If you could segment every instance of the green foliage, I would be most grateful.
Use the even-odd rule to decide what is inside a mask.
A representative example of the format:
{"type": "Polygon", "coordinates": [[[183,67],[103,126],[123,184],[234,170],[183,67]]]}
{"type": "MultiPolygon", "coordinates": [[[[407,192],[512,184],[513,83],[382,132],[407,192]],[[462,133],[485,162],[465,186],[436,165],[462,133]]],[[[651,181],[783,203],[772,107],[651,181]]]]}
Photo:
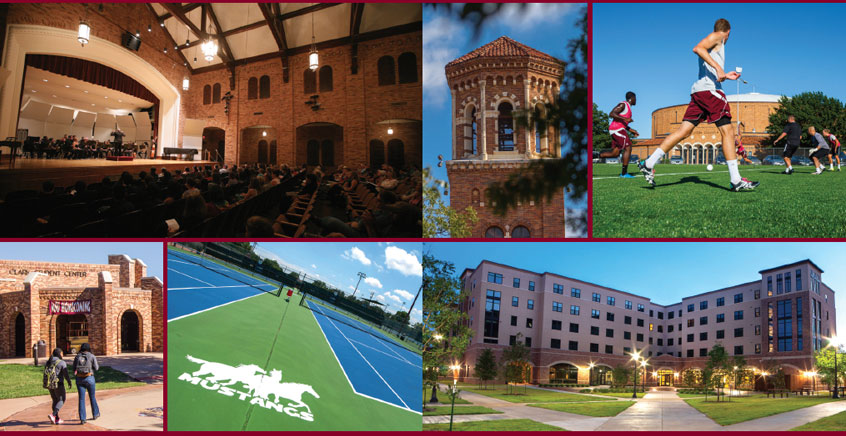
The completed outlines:
{"type": "Polygon", "coordinates": [[[423,238],[440,238],[444,237],[459,238],[470,237],[473,226],[479,221],[475,210],[469,206],[463,211],[459,211],[445,204],[442,199],[440,190],[448,191],[448,183],[434,178],[431,174],[431,170],[427,167],[423,172],[424,181],[423,192],[424,205],[423,210],[423,238]]]}
{"type": "Polygon", "coordinates": [[[632,375],[632,371],[630,368],[620,365],[618,365],[612,369],[612,386],[617,387],[626,386],[628,383],[632,375]]]}
{"type": "Polygon", "coordinates": [[[518,333],[515,342],[503,351],[502,357],[502,361],[504,365],[504,378],[509,386],[513,384],[521,384],[528,383],[531,378],[531,365],[529,362],[530,350],[525,344],[522,339],[522,334],[518,333]]]}
{"type": "MultiPolygon", "coordinates": [[[[816,352],[814,356],[815,365],[821,381],[830,386],[834,385],[834,347],[825,347],[821,350],[816,352]]],[[[846,354],[840,352],[838,355],[837,367],[839,376],[840,386],[844,385],[843,381],[846,380],[846,354]]]]}
{"type": "Polygon", "coordinates": [[[593,135],[592,140],[593,150],[597,151],[610,148],[612,147],[612,141],[608,132],[610,121],[610,116],[606,113],[600,110],[597,104],[593,102],[593,124],[592,129],[593,135]]]}
{"type": "Polygon", "coordinates": [[[480,386],[483,382],[486,388],[487,386],[487,382],[495,378],[498,371],[495,357],[491,349],[485,347],[480,354],[476,362],[474,369],[474,373],[480,382],[480,386]]]}
{"type": "MultiPolygon", "coordinates": [[[[774,112],[769,115],[769,125],[766,132],[771,135],[764,143],[769,146],[782,132],[787,122],[787,117],[791,114],[795,116],[803,131],[801,139],[803,146],[810,146],[811,142],[806,130],[810,126],[815,126],[820,134],[825,127],[836,134],[846,129],[846,108],[840,100],[827,96],[821,92],[806,92],[795,95],[791,98],[782,97],[779,102],[780,106],[776,108],[774,112]]],[[[783,144],[784,139],[778,143],[783,144]]]]}
{"type": "Polygon", "coordinates": [[[701,371],[696,369],[686,369],[682,374],[682,380],[684,385],[690,387],[702,387],[703,383],[701,371]]]}

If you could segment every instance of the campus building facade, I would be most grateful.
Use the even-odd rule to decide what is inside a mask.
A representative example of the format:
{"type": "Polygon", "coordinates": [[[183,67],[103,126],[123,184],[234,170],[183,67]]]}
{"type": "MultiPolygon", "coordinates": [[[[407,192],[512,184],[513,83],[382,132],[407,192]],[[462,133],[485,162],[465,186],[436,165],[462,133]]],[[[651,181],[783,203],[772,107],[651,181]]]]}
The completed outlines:
{"type": "Polygon", "coordinates": [[[638,350],[648,361],[644,383],[670,386],[679,384],[682,373],[689,369],[704,369],[709,351],[716,343],[721,343],[730,356],[744,356],[749,367],[756,370],[755,386],[768,381],[759,374],[783,368],[789,388],[813,382],[803,377],[803,372],[813,369],[813,354],[824,345],[824,339],[836,335],[834,291],[822,282],[822,270],[809,259],[760,271],[761,279],[684,298],[677,304],[663,305],[652,302],[649,298],[548,272],[538,273],[483,260],[475,269],[466,269],[460,277],[469,296],[459,308],[468,314],[473,337],[465,355],[462,377],[473,379],[472,368],[483,348],[492,348],[497,355],[515,341],[522,340],[531,349],[532,381],[538,383],[607,384],[610,380],[610,370],[619,365],[632,366],[631,353],[638,350]]]}
{"type": "Polygon", "coordinates": [[[108,264],[84,264],[7,260],[0,260],[0,357],[33,357],[33,345],[43,340],[47,354],[57,347],[72,355],[82,343],[88,342],[96,355],[113,355],[132,351],[163,352],[163,284],[159,278],[147,276],[147,265],[140,259],[132,259],[125,255],[108,255],[108,264]]]}
{"type": "Polygon", "coordinates": [[[492,183],[505,181],[513,172],[526,170],[534,160],[561,157],[560,131],[551,125],[545,133],[515,124],[514,112],[536,109],[543,113],[546,104],[558,97],[564,65],[560,60],[504,36],[448,63],[445,68],[447,81],[451,91],[452,139],[452,157],[445,162],[450,184],[450,200],[452,207],[462,211],[469,206],[474,208],[479,219],[472,231],[471,237],[485,237],[544,238],[565,236],[563,190],[551,198],[520,204],[504,216],[493,214],[493,206],[487,198],[488,186],[492,183]]]}

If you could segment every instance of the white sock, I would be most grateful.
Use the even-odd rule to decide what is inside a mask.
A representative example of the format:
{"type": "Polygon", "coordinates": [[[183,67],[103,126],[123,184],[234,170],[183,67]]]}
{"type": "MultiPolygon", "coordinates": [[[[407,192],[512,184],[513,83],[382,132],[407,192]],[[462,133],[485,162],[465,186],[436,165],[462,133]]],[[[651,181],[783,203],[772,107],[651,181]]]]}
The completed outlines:
{"type": "Polygon", "coordinates": [[[726,163],[729,170],[731,183],[736,184],[740,183],[741,179],[738,168],[738,163],[736,159],[732,160],[727,160],[726,163]]]}
{"type": "Polygon", "coordinates": [[[664,157],[665,153],[661,148],[657,148],[650,157],[646,160],[645,164],[647,168],[651,169],[664,157]]]}
{"type": "Polygon", "coordinates": [[[788,170],[792,170],[792,166],[790,165],[788,165],[787,168],[788,170]]]}

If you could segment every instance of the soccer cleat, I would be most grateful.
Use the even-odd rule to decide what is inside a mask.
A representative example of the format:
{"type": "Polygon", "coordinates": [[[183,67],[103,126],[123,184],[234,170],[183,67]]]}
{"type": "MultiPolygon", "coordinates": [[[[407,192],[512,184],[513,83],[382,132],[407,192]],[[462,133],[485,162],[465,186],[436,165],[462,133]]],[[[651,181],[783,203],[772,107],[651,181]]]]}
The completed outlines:
{"type": "Polygon", "coordinates": [[[618,177],[623,178],[634,178],[635,176],[631,175],[633,174],[622,174],[618,177]]]}
{"type": "Polygon", "coordinates": [[[645,160],[641,160],[637,162],[638,168],[644,176],[647,182],[653,187],[655,186],[654,177],[654,169],[650,169],[646,167],[645,160]]]}
{"type": "Polygon", "coordinates": [[[54,415],[50,414],[49,416],[48,414],[48,419],[50,420],[52,424],[56,424],[56,417],[55,419],[54,415]]]}
{"type": "Polygon", "coordinates": [[[757,182],[750,181],[744,178],[737,184],[731,183],[731,191],[736,192],[754,190],[761,183],[757,182]]]}
{"type": "Polygon", "coordinates": [[[793,173],[793,169],[791,168],[786,168],[782,174],[786,174],[789,175],[793,173]]]}
{"type": "Polygon", "coordinates": [[[58,420],[57,418],[55,424],[59,425],[64,424],[64,421],[63,420],[59,418],[58,420]]]}

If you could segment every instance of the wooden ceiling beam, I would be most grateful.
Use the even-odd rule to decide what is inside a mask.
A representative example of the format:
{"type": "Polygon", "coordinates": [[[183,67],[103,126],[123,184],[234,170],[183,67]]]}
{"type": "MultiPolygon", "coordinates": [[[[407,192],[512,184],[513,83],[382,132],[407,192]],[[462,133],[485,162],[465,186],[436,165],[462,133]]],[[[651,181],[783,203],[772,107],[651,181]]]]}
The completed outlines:
{"type": "MultiPolygon", "coordinates": [[[[223,36],[219,33],[215,35],[219,42],[220,47],[223,51],[227,59],[220,58],[225,61],[230,70],[234,76],[235,65],[234,64],[235,58],[225,36],[223,36]]],[[[220,24],[214,12],[211,3],[206,8],[208,15],[215,27],[216,32],[220,32],[221,28],[220,24]]],[[[233,84],[231,88],[235,88],[233,84]]]]}
{"type": "Polygon", "coordinates": [[[276,17],[280,22],[303,15],[315,12],[332,7],[337,6],[344,4],[345,3],[317,3],[317,4],[303,8],[290,12],[284,14],[280,14],[276,17]]]}
{"type": "MultiPolygon", "coordinates": [[[[184,14],[185,14],[203,5],[203,3],[193,3],[195,4],[190,4],[181,9],[184,14]]],[[[169,18],[173,17],[173,16],[170,12],[163,14],[165,15],[158,16],[154,9],[154,13],[160,21],[163,21],[169,18]]]]}
{"type": "Polygon", "coordinates": [[[288,48],[283,25],[278,19],[278,4],[262,3],[257,3],[273,36],[278,48],[278,54],[281,60],[283,69],[283,80],[286,84],[289,80],[288,69],[288,58],[287,54],[288,48]]]}
{"type": "MultiPolygon", "coordinates": [[[[250,24],[229,30],[215,35],[216,36],[218,35],[225,38],[226,37],[234,35],[248,31],[257,29],[266,25],[266,20],[262,20],[250,24]]],[[[191,42],[187,45],[180,45],[179,50],[196,46],[201,44],[202,42],[200,39],[195,41],[191,42]]]]}
{"type": "MultiPolygon", "coordinates": [[[[184,63],[183,65],[187,67],[190,70],[188,71],[193,73],[193,69],[185,56],[179,49],[174,51],[182,58],[184,63]]],[[[174,40],[170,33],[166,28],[161,28],[172,47],[179,46],[174,40]]],[[[158,17],[157,13],[150,3],[147,3],[146,5],[148,9],[154,16],[158,17]]],[[[168,49],[171,47],[167,47],[168,49]]]]}

